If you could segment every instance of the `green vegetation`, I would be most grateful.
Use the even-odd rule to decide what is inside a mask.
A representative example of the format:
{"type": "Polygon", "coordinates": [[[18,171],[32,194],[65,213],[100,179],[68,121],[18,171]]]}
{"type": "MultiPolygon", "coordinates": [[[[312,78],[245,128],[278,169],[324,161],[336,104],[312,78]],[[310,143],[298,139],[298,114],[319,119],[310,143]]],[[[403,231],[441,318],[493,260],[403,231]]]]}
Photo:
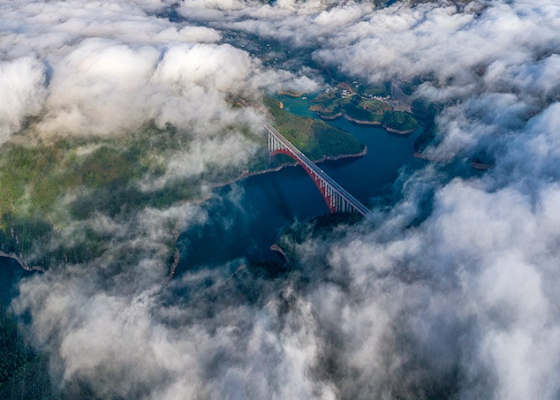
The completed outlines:
{"type": "Polygon", "coordinates": [[[380,124],[383,119],[383,113],[373,113],[363,108],[358,105],[351,105],[346,108],[346,116],[356,121],[365,122],[380,124]]]}
{"type": "Polygon", "coordinates": [[[361,107],[366,110],[373,113],[382,114],[385,112],[390,111],[392,110],[392,106],[390,104],[377,100],[371,99],[373,100],[364,100],[359,103],[360,107],[361,107]]]}
{"type": "Polygon", "coordinates": [[[150,126],[135,134],[105,139],[96,138],[82,139],[55,139],[50,142],[30,146],[22,144],[7,143],[0,148],[0,214],[0,249],[25,256],[36,254],[27,262],[47,267],[55,261],[61,261],[81,263],[98,257],[109,247],[111,240],[84,224],[71,240],[55,240],[81,221],[85,221],[97,213],[125,221],[130,216],[148,206],[162,209],[184,200],[194,199],[201,196],[200,182],[208,176],[214,176],[218,179],[230,179],[230,175],[242,173],[233,169],[225,172],[217,168],[208,170],[195,177],[168,179],[159,187],[149,191],[141,190],[140,180],[150,182],[163,177],[166,171],[166,157],[177,152],[188,150],[188,142],[171,128],[163,130],[150,126]],[[59,244],[45,246],[53,241],[59,244]]]}
{"type": "Polygon", "coordinates": [[[51,210],[60,195],[81,186],[93,190],[109,187],[119,187],[139,177],[148,170],[140,158],[141,154],[133,149],[121,150],[115,147],[116,143],[89,143],[71,142],[62,139],[51,143],[33,147],[11,144],[5,145],[0,151],[0,186],[6,189],[0,195],[0,217],[4,222],[2,226],[4,229],[6,215],[17,210],[19,215],[29,216],[36,212],[43,214],[51,210]],[[80,150],[88,152],[81,156],[77,155],[80,150]]]}
{"type": "Polygon", "coordinates": [[[399,133],[406,133],[414,131],[418,125],[416,120],[412,114],[406,112],[398,111],[391,111],[385,113],[383,119],[383,126],[387,129],[391,131],[395,131],[399,133]]]}
{"type": "Polygon", "coordinates": [[[411,80],[402,84],[400,88],[403,93],[408,96],[412,95],[416,90],[425,80],[418,76],[411,80]]]}
{"type": "Polygon", "coordinates": [[[413,115],[404,111],[394,111],[392,105],[387,102],[380,100],[379,97],[391,96],[391,84],[387,82],[378,85],[360,86],[355,82],[354,86],[346,82],[341,82],[334,88],[328,88],[323,92],[317,95],[312,101],[314,104],[308,109],[317,113],[321,118],[328,119],[333,119],[344,115],[349,119],[357,123],[364,124],[378,124],[382,125],[389,131],[401,133],[407,133],[415,130],[417,126],[417,122],[413,115]]]}
{"type": "Polygon", "coordinates": [[[315,112],[321,117],[327,119],[335,118],[342,115],[344,105],[348,103],[348,100],[340,98],[335,91],[329,91],[327,92],[322,92],[311,101],[315,104],[308,109],[315,112]]]}
{"type": "Polygon", "coordinates": [[[345,110],[347,116],[354,120],[374,123],[379,124],[383,121],[384,114],[392,109],[390,104],[377,100],[371,99],[373,100],[359,100],[348,105],[345,110]]]}
{"type": "Polygon", "coordinates": [[[364,146],[354,136],[342,130],[332,126],[320,120],[312,118],[306,118],[295,115],[280,108],[277,100],[270,98],[265,98],[265,104],[273,118],[273,124],[282,135],[311,159],[316,160],[325,157],[334,157],[343,154],[357,154],[364,150],[364,146]]]}

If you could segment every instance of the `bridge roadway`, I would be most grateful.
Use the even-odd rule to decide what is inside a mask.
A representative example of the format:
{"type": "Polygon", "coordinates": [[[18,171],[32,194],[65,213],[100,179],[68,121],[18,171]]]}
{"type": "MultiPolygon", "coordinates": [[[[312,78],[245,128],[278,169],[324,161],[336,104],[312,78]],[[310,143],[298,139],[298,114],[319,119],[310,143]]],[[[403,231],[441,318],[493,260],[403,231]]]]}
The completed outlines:
{"type": "Polygon", "coordinates": [[[293,154],[295,159],[301,164],[304,165],[315,174],[336,192],[359,213],[364,216],[370,215],[370,210],[343,188],[340,185],[324,172],[314,163],[298,149],[293,145],[267,121],[263,119],[260,121],[264,128],[270,133],[284,146],[293,154]]]}

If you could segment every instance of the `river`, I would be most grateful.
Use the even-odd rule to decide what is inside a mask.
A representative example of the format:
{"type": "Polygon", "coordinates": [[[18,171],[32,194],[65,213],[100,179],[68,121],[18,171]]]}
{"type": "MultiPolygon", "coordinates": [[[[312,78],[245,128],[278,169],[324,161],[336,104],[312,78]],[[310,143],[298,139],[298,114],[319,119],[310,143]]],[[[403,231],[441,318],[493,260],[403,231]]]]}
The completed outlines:
{"type": "MultiPolygon", "coordinates": [[[[279,171],[251,177],[219,189],[218,196],[205,204],[210,217],[207,224],[191,228],[181,234],[178,242],[182,256],[177,271],[178,275],[188,269],[206,266],[217,266],[233,260],[280,261],[280,256],[269,249],[284,229],[295,221],[308,219],[329,212],[327,207],[314,183],[300,166],[285,168],[279,171]]],[[[392,193],[394,183],[403,167],[415,169],[425,162],[413,158],[413,143],[421,133],[421,128],[407,136],[392,134],[377,126],[361,126],[341,118],[330,123],[353,134],[369,148],[364,157],[322,162],[321,168],[359,200],[368,206],[373,198],[385,196],[392,193]]],[[[315,116],[308,109],[309,104],[306,99],[278,96],[287,110],[302,116],[315,116]]]]}

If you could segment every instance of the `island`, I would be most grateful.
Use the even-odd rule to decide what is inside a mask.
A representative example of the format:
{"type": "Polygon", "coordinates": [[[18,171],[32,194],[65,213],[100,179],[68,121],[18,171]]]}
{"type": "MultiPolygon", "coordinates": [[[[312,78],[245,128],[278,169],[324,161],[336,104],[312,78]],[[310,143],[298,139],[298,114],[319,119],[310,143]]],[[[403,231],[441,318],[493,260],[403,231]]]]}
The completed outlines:
{"type": "Polygon", "coordinates": [[[363,125],[379,125],[390,132],[400,134],[408,134],[414,132],[419,124],[411,112],[410,107],[391,98],[391,84],[387,82],[375,85],[362,85],[356,82],[341,82],[334,86],[328,86],[311,100],[312,104],[308,109],[313,111],[321,118],[327,120],[333,120],[343,116],[350,121],[363,125]]]}

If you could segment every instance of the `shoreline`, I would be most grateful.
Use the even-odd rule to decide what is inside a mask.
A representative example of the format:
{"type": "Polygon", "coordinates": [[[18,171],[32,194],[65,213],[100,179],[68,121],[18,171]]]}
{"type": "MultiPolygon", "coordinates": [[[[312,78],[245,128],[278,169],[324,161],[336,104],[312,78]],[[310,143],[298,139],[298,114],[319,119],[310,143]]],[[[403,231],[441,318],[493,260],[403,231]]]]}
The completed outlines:
{"type": "Polygon", "coordinates": [[[355,119],[347,115],[348,114],[339,113],[332,116],[325,116],[315,112],[321,119],[330,121],[335,120],[341,117],[343,117],[349,121],[355,123],[359,125],[372,126],[380,126],[388,132],[391,133],[395,133],[401,135],[407,135],[413,133],[417,128],[417,127],[413,129],[409,130],[400,130],[388,127],[380,122],[374,121],[368,121],[355,119]]]}
{"type": "MultiPolygon", "coordinates": [[[[221,188],[250,177],[278,171],[286,167],[295,167],[300,164],[295,161],[291,162],[287,162],[273,168],[270,168],[258,171],[252,171],[244,172],[239,176],[223,183],[218,183],[210,186],[211,189],[221,188]]],[[[320,158],[312,161],[314,163],[321,163],[327,161],[334,161],[342,159],[364,157],[367,153],[367,146],[364,146],[364,148],[361,152],[357,153],[342,154],[335,156],[328,156],[324,155],[320,158]]],[[[210,197],[210,195],[195,201],[197,204],[206,200],[210,197]]]]}
{"type": "Polygon", "coordinates": [[[404,135],[412,133],[417,129],[407,130],[403,131],[387,127],[388,126],[382,125],[383,128],[389,132],[404,135]]]}
{"type": "Polygon", "coordinates": [[[298,98],[304,95],[307,92],[302,92],[287,90],[280,90],[276,92],[279,95],[283,95],[295,98],[298,98]]]}
{"type": "Polygon", "coordinates": [[[452,157],[440,158],[432,156],[426,155],[420,152],[414,152],[413,157],[427,161],[434,162],[446,162],[450,160],[451,160],[452,157]]]}
{"type": "Polygon", "coordinates": [[[347,115],[349,114],[344,114],[344,117],[349,121],[353,122],[357,124],[362,125],[378,126],[382,125],[381,122],[373,121],[368,121],[355,119],[349,116],[347,115]]]}
{"type": "MultiPolygon", "coordinates": [[[[244,172],[239,176],[228,181],[214,184],[209,186],[211,192],[216,189],[222,188],[242,180],[255,176],[279,171],[286,167],[295,167],[300,164],[295,161],[281,164],[277,167],[258,171],[244,172]]],[[[317,160],[313,160],[314,163],[320,163],[326,161],[334,161],[347,158],[355,158],[362,157],[367,154],[367,146],[364,146],[364,149],[360,153],[343,154],[335,156],[324,156],[317,160]]],[[[174,260],[169,270],[167,277],[168,280],[174,279],[173,278],[180,260],[180,253],[178,247],[175,245],[174,256],[174,260]]],[[[209,194],[197,199],[189,201],[185,201],[182,203],[200,204],[212,198],[213,194],[209,194]]],[[[180,234],[176,224],[173,232],[176,242],[180,234]]],[[[271,250],[276,251],[278,250],[270,248],[271,250]]]]}
{"type": "Polygon", "coordinates": [[[285,265],[288,265],[289,263],[289,258],[286,252],[276,243],[270,247],[270,250],[275,252],[277,253],[283,258],[285,265]]]}
{"type": "Polygon", "coordinates": [[[21,268],[25,270],[30,272],[35,271],[45,272],[45,268],[38,266],[28,266],[19,256],[14,253],[7,253],[1,250],[0,251],[0,257],[7,258],[11,259],[16,261],[21,268]]]}
{"type": "Polygon", "coordinates": [[[343,114],[342,113],[338,113],[333,115],[328,115],[328,116],[315,112],[322,120],[326,120],[330,121],[335,120],[343,116],[343,114]]]}

